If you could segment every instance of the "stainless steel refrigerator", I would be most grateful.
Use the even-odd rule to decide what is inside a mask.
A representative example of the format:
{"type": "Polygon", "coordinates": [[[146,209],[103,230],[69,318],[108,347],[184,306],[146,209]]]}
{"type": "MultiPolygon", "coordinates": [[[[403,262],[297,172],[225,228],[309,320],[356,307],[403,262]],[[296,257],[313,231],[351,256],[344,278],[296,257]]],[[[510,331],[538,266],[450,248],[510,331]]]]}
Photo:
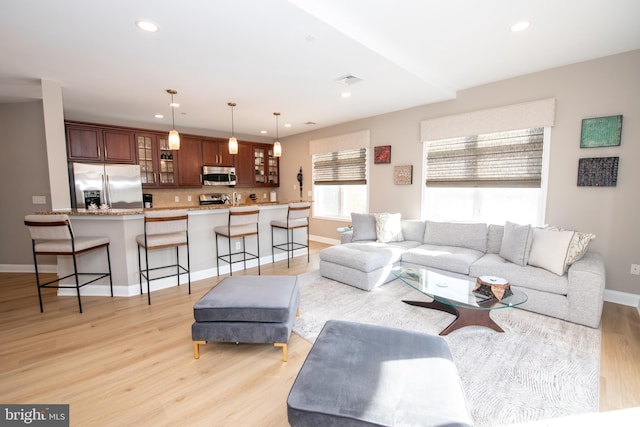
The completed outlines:
{"type": "Polygon", "coordinates": [[[73,163],[73,176],[74,180],[76,208],[88,208],[93,203],[98,207],[107,205],[111,209],[129,209],[142,208],[143,203],[141,177],[139,165],[99,164],[73,163]]]}

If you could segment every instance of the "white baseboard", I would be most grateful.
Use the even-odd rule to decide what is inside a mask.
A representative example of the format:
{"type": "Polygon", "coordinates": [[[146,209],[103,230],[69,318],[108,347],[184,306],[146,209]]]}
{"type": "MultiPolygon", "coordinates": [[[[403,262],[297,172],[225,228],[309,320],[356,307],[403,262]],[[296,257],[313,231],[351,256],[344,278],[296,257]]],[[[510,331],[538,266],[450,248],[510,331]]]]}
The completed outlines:
{"type": "MultiPolygon", "coordinates": [[[[35,270],[33,264],[0,264],[0,273],[35,273],[35,270]]],[[[39,264],[39,272],[44,273],[57,273],[57,265],[49,265],[39,264]]]]}
{"type": "Polygon", "coordinates": [[[331,239],[324,237],[320,236],[310,235],[309,240],[327,244],[332,245],[336,245],[340,244],[340,240],[338,239],[331,239]]]}
{"type": "Polygon", "coordinates": [[[605,301],[628,306],[637,307],[640,314],[640,295],[612,290],[605,289],[604,296],[605,301]]]}

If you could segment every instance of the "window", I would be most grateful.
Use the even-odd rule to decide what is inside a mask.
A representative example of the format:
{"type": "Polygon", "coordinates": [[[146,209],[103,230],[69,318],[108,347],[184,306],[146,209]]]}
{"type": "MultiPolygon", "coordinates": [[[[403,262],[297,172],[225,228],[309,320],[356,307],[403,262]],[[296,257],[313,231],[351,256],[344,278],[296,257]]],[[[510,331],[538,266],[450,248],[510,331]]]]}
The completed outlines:
{"type": "Polygon", "coordinates": [[[544,202],[546,194],[543,183],[543,158],[544,146],[548,138],[544,128],[531,128],[522,130],[498,132],[426,142],[426,169],[425,212],[428,219],[442,221],[449,220],[482,222],[500,224],[509,221],[518,223],[541,224],[544,220],[544,202]]]}
{"type": "Polygon", "coordinates": [[[343,220],[349,220],[351,212],[366,212],[368,203],[367,180],[367,148],[359,148],[326,153],[312,154],[314,191],[314,216],[343,220]]]}

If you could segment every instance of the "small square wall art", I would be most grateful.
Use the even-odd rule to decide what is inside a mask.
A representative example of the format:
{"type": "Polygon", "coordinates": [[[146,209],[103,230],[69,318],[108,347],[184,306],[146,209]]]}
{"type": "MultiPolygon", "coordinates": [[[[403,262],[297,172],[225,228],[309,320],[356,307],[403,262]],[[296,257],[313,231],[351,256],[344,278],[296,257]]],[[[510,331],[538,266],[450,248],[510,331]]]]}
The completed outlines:
{"type": "Polygon", "coordinates": [[[591,186],[614,187],[617,185],[617,180],[619,157],[604,157],[600,158],[583,158],[579,159],[578,176],[577,186],[591,186]]]}
{"type": "Polygon", "coordinates": [[[399,185],[408,185],[412,184],[412,165],[407,165],[403,166],[395,166],[394,171],[394,184],[399,185]]]}
{"type": "Polygon", "coordinates": [[[619,146],[621,142],[622,114],[613,116],[584,119],[582,121],[580,148],[586,148],[619,146]]]}
{"type": "Polygon", "coordinates": [[[385,146],[378,146],[374,147],[374,164],[387,164],[391,163],[391,148],[390,144],[385,146]]]}

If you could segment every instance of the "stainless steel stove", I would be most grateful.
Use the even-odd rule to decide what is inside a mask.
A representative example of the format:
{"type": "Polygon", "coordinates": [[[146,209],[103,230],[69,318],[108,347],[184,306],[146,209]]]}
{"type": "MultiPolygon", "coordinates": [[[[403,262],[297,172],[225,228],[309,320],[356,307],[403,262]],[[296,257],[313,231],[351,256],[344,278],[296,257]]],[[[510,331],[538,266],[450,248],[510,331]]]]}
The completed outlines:
{"type": "Polygon", "coordinates": [[[231,195],[228,193],[206,193],[199,196],[199,204],[202,205],[227,204],[231,204],[231,195]]]}

